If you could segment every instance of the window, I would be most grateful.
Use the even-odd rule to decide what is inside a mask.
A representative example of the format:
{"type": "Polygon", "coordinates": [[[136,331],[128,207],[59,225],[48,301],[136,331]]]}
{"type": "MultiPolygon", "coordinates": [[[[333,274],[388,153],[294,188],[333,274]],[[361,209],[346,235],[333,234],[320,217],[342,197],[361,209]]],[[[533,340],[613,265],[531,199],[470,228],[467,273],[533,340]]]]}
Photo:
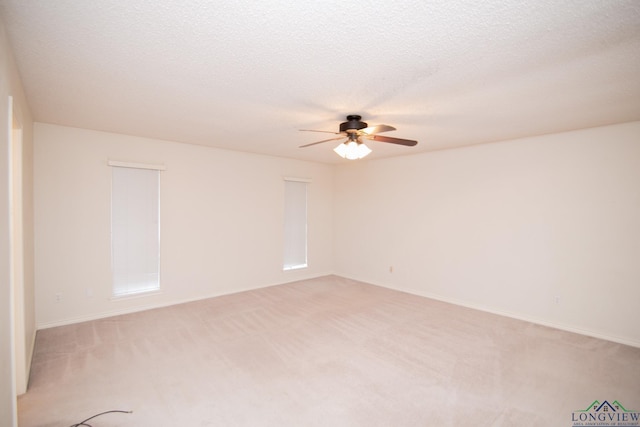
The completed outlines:
{"type": "Polygon", "coordinates": [[[108,162],[112,167],[112,200],[111,211],[112,267],[113,293],[114,297],[125,296],[159,290],[159,264],[160,242],[159,201],[160,167],[114,162],[108,162]]]}
{"type": "Polygon", "coordinates": [[[285,191],[284,198],[285,202],[284,211],[284,257],[283,270],[289,270],[303,268],[307,267],[307,191],[308,181],[299,179],[289,178],[285,178],[285,191]]]}

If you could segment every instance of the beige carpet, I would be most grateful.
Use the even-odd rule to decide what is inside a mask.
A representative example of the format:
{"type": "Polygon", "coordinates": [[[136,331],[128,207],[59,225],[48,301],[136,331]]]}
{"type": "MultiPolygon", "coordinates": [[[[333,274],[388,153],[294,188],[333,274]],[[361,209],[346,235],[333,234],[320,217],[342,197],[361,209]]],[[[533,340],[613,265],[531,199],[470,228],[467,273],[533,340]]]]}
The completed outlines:
{"type": "Polygon", "coordinates": [[[97,413],[113,409],[132,410],[133,414],[108,414],[89,421],[93,427],[124,426],[572,426],[572,412],[586,408],[595,400],[619,401],[628,409],[640,409],[640,349],[626,346],[464,308],[337,277],[330,276],[112,318],[44,330],[38,332],[29,390],[19,400],[19,426],[67,427],[97,413]]]}

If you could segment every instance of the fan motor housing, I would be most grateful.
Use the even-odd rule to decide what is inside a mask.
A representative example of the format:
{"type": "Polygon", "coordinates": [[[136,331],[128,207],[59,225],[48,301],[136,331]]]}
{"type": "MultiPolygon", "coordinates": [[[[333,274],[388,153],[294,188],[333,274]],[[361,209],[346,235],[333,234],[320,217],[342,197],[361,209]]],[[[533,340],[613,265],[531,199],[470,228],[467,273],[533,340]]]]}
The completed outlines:
{"type": "Polygon", "coordinates": [[[347,115],[347,122],[341,123],[339,128],[340,132],[344,132],[355,131],[369,127],[367,123],[361,121],[361,116],[357,115],[347,115]]]}

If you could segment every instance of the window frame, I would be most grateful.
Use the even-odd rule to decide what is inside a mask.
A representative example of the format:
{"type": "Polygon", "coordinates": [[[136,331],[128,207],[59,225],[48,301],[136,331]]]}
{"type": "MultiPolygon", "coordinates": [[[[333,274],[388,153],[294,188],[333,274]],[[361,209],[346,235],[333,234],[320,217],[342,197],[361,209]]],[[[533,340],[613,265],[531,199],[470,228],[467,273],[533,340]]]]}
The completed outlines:
{"type": "MultiPolygon", "coordinates": [[[[283,258],[282,267],[283,271],[291,271],[309,268],[308,249],[308,235],[309,225],[308,216],[309,194],[309,185],[312,181],[307,178],[287,177],[283,177],[284,182],[283,191],[284,206],[283,219],[283,258]],[[287,183],[297,183],[304,184],[304,233],[297,233],[298,236],[303,236],[304,256],[304,262],[295,263],[292,259],[296,257],[290,255],[295,252],[290,246],[292,236],[288,233],[292,230],[288,226],[288,214],[292,213],[288,209],[287,190],[287,183]]],[[[296,256],[300,256],[299,252],[296,256]]]]}
{"type": "MultiPolygon", "coordinates": [[[[111,299],[115,300],[142,296],[159,293],[161,290],[161,176],[161,172],[167,170],[164,165],[137,163],[108,160],[107,164],[110,166],[111,184],[110,213],[111,277],[111,299]],[[157,247],[157,284],[152,287],[139,289],[131,288],[125,291],[118,291],[118,287],[116,280],[114,225],[114,168],[122,168],[157,171],[157,191],[156,195],[157,215],[157,239],[154,243],[157,247]]],[[[130,285],[119,287],[124,288],[130,285]]]]}

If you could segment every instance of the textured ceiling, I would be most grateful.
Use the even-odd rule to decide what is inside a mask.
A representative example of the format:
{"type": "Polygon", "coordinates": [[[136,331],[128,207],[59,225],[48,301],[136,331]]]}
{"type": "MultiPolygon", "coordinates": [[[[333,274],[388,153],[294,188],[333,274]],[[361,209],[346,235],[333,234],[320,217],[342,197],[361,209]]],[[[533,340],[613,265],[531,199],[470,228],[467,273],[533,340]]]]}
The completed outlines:
{"type": "Polygon", "coordinates": [[[630,121],[640,119],[640,0],[404,1],[375,0],[314,2],[283,0],[257,1],[91,0],[0,0],[0,9],[35,120],[44,122],[321,162],[344,162],[333,153],[334,141],[299,150],[300,145],[327,138],[327,134],[299,132],[300,128],[336,131],[347,114],[361,114],[369,124],[389,124],[399,129],[384,135],[419,140],[415,148],[371,142],[372,158],[394,156],[630,121]]]}

